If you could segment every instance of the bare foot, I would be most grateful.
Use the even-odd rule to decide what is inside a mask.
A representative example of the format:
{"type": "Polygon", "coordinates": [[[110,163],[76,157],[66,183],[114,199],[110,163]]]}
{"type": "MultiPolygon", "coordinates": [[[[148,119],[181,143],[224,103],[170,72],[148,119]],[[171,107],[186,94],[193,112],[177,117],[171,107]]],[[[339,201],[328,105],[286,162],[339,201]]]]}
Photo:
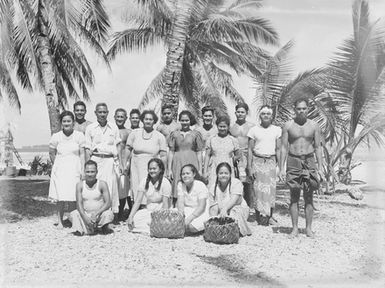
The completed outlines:
{"type": "Polygon", "coordinates": [[[291,233],[289,234],[289,238],[293,238],[297,237],[299,233],[298,228],[293,228],[291,233]]]}
{"type": "Polygon", "coordinates": [[[311,229],[306,228],[306,236],[312,238],[316,237],[315,236],[313,231],[311,231],[311,229]]]}

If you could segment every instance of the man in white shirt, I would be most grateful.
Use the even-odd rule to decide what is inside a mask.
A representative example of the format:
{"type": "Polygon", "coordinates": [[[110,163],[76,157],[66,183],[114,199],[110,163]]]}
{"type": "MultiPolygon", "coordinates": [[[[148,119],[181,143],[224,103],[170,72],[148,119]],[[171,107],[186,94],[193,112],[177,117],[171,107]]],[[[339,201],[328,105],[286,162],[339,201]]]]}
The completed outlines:
{"type": "Polygon", "coordinates": [[[86,162],[90,159],[96,162],[98,166],[98,173],[97,178],[106,182],[111,196],[112,206],[112,210],[116,217],[119,210],[119,200],[117,180],[117,175],[114,166],[114,157],[118,157],[120,165],[121,163],[121,140],[119,131],[116,125],[107,121],[108,111],[108,106],[104,103],[97,103],[95,110],[95,114],[97,118],[97,121],[87,126],[85,135],[86,141],[85,149],[86,153],[86,162]]]}
{"type": "Polygon", "coordinates": [[[272,216],[275,204],[276,188],[276,171],[279,155],[279,146],[281,134],[281,128],[272,124],[273,115],[273,111],[271,107],[267,105],[261,107],[259,114],[260,124],[253,127],[249,130],[248,135],[249,140],[248,145],[248,161],[247,168],[248,176],[253,179],[254,197],[252,206],[256,211],[256,217],[259,224],[262,225],[276,224],[275,220],[272,216]]]}

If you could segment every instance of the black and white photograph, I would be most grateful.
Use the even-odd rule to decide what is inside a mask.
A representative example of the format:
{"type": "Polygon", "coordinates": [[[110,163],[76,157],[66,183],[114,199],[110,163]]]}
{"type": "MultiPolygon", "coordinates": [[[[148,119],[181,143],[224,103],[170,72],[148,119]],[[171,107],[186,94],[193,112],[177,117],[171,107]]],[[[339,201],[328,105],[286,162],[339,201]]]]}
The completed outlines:
{"type": "Polygon", "coordinates": [[[0,0],[0,287],[312,287],[385,287],[385,0],[0,0]]]}

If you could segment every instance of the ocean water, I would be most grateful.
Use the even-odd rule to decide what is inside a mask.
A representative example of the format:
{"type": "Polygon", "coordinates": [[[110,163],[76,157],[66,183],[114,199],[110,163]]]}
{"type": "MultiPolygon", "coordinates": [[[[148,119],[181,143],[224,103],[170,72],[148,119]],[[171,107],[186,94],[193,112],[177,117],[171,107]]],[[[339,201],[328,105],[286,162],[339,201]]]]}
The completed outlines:
{"type": "MultiPolygon", "coordinates": [[[[43,162],[44,162],[49,159],[49,155],[48,152],[19,152],[20,156],[22,159],[24,163],[28,164],[33,161],[33,160],[35,156],[38,156],[42,157],[43,162]]],[[[15,166],[19,166],[20,164],[17,159],[15,155],[13,155],[13,159],[14,163],[15,166]]]]}

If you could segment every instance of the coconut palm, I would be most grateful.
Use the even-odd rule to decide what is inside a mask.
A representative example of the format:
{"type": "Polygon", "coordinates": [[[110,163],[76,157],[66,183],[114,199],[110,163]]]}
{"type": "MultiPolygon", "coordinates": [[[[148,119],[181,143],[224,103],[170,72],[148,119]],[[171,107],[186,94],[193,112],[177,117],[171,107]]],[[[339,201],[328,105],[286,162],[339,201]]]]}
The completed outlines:
{"type": "Polygon", "coordinates": [[[171,103],[178,111],[179,99],[183,100],[196,114],[202,104],[210,104],[226,112],[226,107],[223,101],[223,97],[227,97],[236,101],[244,101],[232,83],[232,78],[227,67],[239,74],[260,75],[262,74],[270,57],[268,52],[258,46],[261,44],[278,45],[278,35],[267,20],[252,15],[247,12],[255,14],[257,8],[261,7],[260,1],[215,1],[201,0],[189,1],[143,0],[138,2],[142,10],[139,15],[133,14],[129,19],[137,26],[114,34],[108,55],[113,59],[117,54],[127,51],[144,51],[152,45],[162,43],[168,48],[166,65],[149,86],[140,105],[145,105],[155,99],[162,99],[163,103],[171,103]]]}
{"type": "Polygon", "coordinates": [[[109,24],[108,17],[100,0],[83,0],[69,1],[61,0],[57,1],[51,0],[17,0],[13,1],[1,0],[0,8],[3,30],[2,39],[7,57],[12,67],[16,70],[17,78],[22,87],[30,91],[36,86],[44,91],[49,114],[51,133],[57,132],[60,128],[59,121],[59,113],[67,103],[68,97],[79,99],[81,95],[85,100],[89,100],[88,86],[94,85],[94,77],[90,66],[75,36],[89,44],[96,52],[107,60],[100,44],[107,40],[109,24]]]}

